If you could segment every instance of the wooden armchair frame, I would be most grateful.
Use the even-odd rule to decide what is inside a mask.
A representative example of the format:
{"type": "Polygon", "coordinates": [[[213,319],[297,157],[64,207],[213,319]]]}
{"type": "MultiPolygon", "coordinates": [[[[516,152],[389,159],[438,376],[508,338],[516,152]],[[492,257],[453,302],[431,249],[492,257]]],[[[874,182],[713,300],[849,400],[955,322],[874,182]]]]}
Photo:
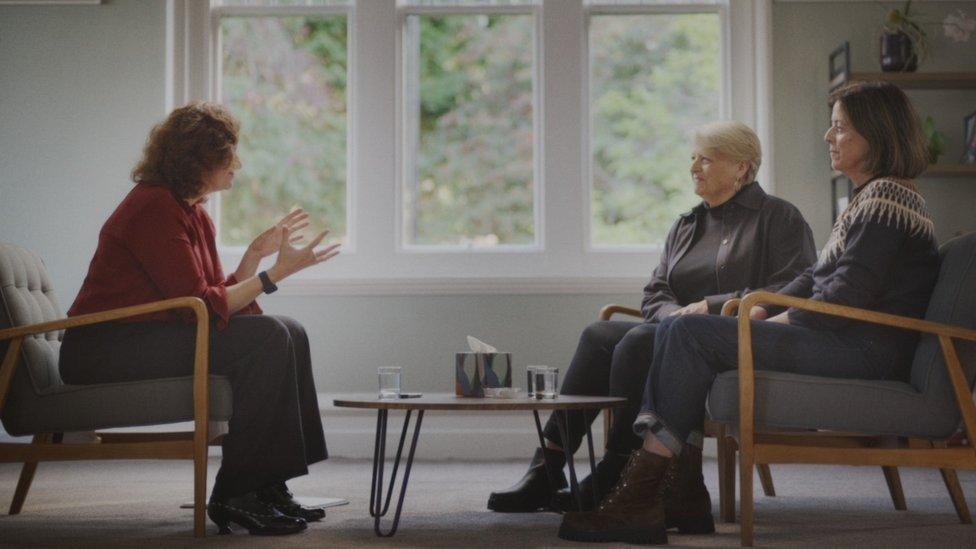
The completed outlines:
{"type": "Polygon", "coordinates": [[[970,447],[947,448],[944,442],[832,432],[766,433],[758,432],[755,420],[755,376],[749,315],[738,315],[738,342],[739,424],[737,433],[740,461],[741,545],[752,546],[754,541],[754,516],[752,468],[754,464],[789,463],[932,467],[940,468],[961,522],[970,523],[969,512],[955,473],[955,469],[976,469],[976,406],[956,352],[953,339],[976,341],[976,330],[934,322],[760,291],[747,294],[738,305],[747,311],[760,304],[790,307],[836,316],[937,335],[969,441],[970,447]],[[886,439],[890,447],[879,447],[879,439],[886,439]]]}
{"type": "MultiPolygon", "coordinates": [[[[726,425],[706,419],[703,434],[709,437],[715,437],[717,442],[717,459],[718,463],[720,516],[724,523],[734,523],[736,518],[735,495],[736,442],[729,435],[726,425]]],[[[638,309],[616,304],[609,304],[600,309],[599,320],[608,321],[615,314],[622,314],[643,319],[643,313],[638,309]]],[[[775,490],[769,465],[756,463],[756,467],[764,494],[769,497],[775,497],[775,490]]],[[[723,315],[733,315],[740,299],[731,299],[723,305],[723,315]]],[[[612,409],[606,409],[604,413],[604,437],[608,437],[612,423],[612,409]]]]}
{"type": "Polygon", "coordinates": [[[0,443],[0,462],[24,462],[23,467],[9,512],[12,516],[20,512],[39,462],[47,461],[118,459],[192,459],[194,463],[194,537],[204,537],[206,530],[206,481],[209,435],[208,429],[209,413],[208,389],[209,351],[209,314],[203,300],[193,297],[182,297],[57,320],[0,330],[0,341],[11,340],[0,367],[0,410],[3,409],[20,356],[24,337],[70,328],[102,323],[145,314],[175,309],[191,309],[195,316],[196,332],[192,389],[193,393],[194,427],[193,432],[96,433],[98,439],[95,443],[72,444],[59,444],[62,433],[36,433],[31,443],[0,443]]]}

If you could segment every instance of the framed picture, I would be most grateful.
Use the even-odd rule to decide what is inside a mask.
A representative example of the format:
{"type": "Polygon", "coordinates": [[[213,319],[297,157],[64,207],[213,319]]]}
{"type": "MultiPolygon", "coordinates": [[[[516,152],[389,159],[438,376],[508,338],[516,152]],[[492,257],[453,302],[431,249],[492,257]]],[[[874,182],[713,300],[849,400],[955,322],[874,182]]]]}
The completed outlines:
{"type": "Polygon", "coordinates": [[[964,140],[963,155],[959,162],[966,164],[971,164],[976,163],[976,111],[964,118],[964,140]]]}

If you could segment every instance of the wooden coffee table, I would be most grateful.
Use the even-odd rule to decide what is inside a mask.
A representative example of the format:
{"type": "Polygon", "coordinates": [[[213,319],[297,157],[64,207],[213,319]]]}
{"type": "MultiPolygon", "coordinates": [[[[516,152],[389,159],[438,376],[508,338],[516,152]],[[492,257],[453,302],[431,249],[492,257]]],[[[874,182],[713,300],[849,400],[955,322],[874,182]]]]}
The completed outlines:
{"type": "MultiPolygon", "coordinates": [[[[334,405],[338,407],[377,409],[377,415],[370,503],[370,514],[374,519],[374,530],[379,537],[392,537],[397,530],[422,421],[425,411],[532,411],[540,445],[544,447],[544,438],[539,412],[547,410],[555,413],[562,440],[568,440],[568,412],[575,410],[599,410],[620,407],[627,401],[623,398],[561,395],[554,399],[538,400],[521,397],[513,399],[459,397],[446,393],[440,394],[434,393],[417,398],[401,399],[358,398],[334,399],[334,405]],[[390,410],[402,410],[406,412],[385,500],[383,492],[387,425],[390,410]],[[417,415],[394,516],[390,529],[384,533],[380,522],[389,509],[400,464],[403,448],[412,414],[416,409],[417,415]]],[[[579,509],[583,508],[572,453],[567,453],[566,458],[570,473],[570,488],[579,509]]],[[[587,422],[586,430],[591,473],[596,471],[591,428],[587,422]]],[[[598,492],[596,475],[592,474],[594,485],[594,495],[598,492]]],[[[550,471],[547,463],[547,475],[553,480],[556,471],[550,471]]]]}

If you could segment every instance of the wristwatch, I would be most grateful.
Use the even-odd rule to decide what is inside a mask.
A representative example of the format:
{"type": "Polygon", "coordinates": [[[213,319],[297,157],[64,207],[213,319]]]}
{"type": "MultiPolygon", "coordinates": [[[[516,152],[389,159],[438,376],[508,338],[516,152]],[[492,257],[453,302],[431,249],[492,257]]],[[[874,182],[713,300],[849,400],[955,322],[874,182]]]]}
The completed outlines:
{"type": "Polygon", "coordinates": [[[262,284],[264,294],[270,294],[276,291],[278,288],[270,279],[266,271],[261,271],[258,276],[262,284]]]}

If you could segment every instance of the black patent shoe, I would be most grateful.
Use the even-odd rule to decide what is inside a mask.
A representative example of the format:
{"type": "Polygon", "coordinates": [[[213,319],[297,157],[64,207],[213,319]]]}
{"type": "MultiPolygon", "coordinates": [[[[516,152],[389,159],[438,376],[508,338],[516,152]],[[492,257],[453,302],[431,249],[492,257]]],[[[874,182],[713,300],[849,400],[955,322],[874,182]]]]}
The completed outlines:
{"type": "Polygon", "coordinates": [[[538,448],[526,474],[513,486],[507,490],[491,493],[487,506],[491,511],[512,513],[521,512],[532,512],[549,509],[550,500],[556,491],[566,486],[567,482],[562,469],[565,463],[565,457],[564,452],[548,449],[543,450],[538,448]],[[547,462],[551,473],[554,477],[553,482],[549,480],[546,466],[547,462]]]}
{"type": "Polygon", "coordinates": [[[267,487],[258,491],[257,494],[259,499],[264,502],[270,504],[281,513],[287,516],[300,518],[307,522],[312,522],[319,521],[325,517],[326,513],[324,509],[303,507],[295,500],[292,494],[283,483],[278,483],[267,487]]]}
{"type": "MultiPolygon", "coordinates": [[[[612,453],[608,452],[597,465],[596,470],[599,491],[594,495],[593,477],[589,475],[578,484],[582,503],[582,511],[590,511],[607,495],[618,481],[622,471],[626,464],[629,456],[612,453]]],[[[560,490],[554,494],[551,503],[552,510],[565,513],[578,510],[577,503],[568,488],[560,490]]]]}
{"type": "Polygon", "coordinates": [[[285,535],[299,533],[307,528],[306,522],[302,519],[284,515],[277,510],[274,506],[259,499],[256,492],[251,492],[238,497],[224,498],[211,498],[207,508],[208,514],[212,521],[218,526],[220,535],[233,533],[229,525],[233,523],[245,528],[252,535],[285,535]]]}

